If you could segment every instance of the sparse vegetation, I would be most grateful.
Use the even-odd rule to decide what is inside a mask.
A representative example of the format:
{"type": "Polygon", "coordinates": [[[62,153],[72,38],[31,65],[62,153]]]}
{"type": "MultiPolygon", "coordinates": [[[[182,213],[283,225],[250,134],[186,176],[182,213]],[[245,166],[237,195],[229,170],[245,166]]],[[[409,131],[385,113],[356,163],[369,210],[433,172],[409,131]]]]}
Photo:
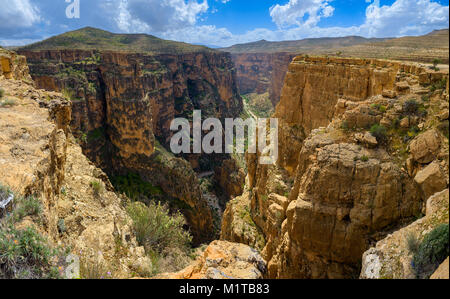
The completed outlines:
{"type": "Polygon", "coordinates": [[[160,203],[150,202],[148,206],[139,202],[135,202],[128,205],[127,211],[133,221],[133,228],[139,245],[143,246],[150,257],[154,265],[152,274],[169,271],[179,270],[186,266],[191,248],[192,237],[188,231],[184,230],[185,220],[182,214],[178,212],[170,214],[168,206],[160,203]]]}
{"type": "Polygon", "coordinates": [[[411,100],[406,101],[403,106],[403,113],[404,111],[405,115],[410,115],[408,116],[414,115],[418,112],[419,106],[418,102],[414,99],[409,99],[411,100]]]}
{"type": "Polygon", "coordinates": [[[435,71],[439,71],[439,68],[437,66],[442,63],[442,60],[438,59],[434,59],[432,63],[433,63],[433,68],[435,71]]]}
{"type": "Polygon", "coordinates": [[[447,78],[442,78],[442,79],[437,82],[436,82],[430,86],[430,90],[431,92],[435,92],[437,90],[444,90],[446,88],[447,82],[447,78]]]}
{"type": "Polygon", "coordinates": [[[95,280],[106,279],[113,279],[112,272],[108,271],[104,264],[98,259],[94,259],[96,260],[82,260],[80,263],[80,278],[83,279],[91,279],[95,280]]]}
{"type": "Polygon", "coordinates": [[[32,196],[28,197],[16,197],[16,201],[13,213],[14,220],[17,222],[28,216],[38,216],[42,211],[42,206],[40,200],[35,197],[32,196]]]}
{"type": "Polygon", "coordinates": [[[7,98],[3,100],[0,100],[0,108],[7,107],[11,107],[17,105],[17,101],[14,99],[7,98]]]}
{"type": "Polygon", "coordinates": [[[379,144],[386,144],[388,141],[387,129],[384,126],[376,124],[371,127],[370,132],[377,140],[379,144]]]}
{"type": "Polygon", "coordinates": [[[440,132],[448,139],[449,139],[449,121],[443,121],[445,122],[441,122],[437,127],[440,132]]]}
{"type": "Polygon", "coordinates": [[[4,97],[5,93],[4,89],[1,89],[0,87],[0,99],[2,99],[4,97]]]}
{"type": "MultiPolygon", "coordinates": [[[[16,229],[15,224],[22,220],[24,216],[38,215],[42,212],[39,200],[33,197],[23,198],[14,193],[14,198],[16,201],[13,205],[12,211],[0,219],[0,279],[21,279],[60,278],[61,276],[57,268],[57,263],[62,254],[62,250],[52,248],[44,237],[39,234],[34,228],[30,227],[23,229],[16,229]]],[[[0,185],[0,199],[13,193],[4,186],[0,185]]]]}
{"type": "Polygon", "coordinates": [[[412,254],[416,254],[419,248],[420,244],[420,242],[415,233],[410,232],[406,237],[408,251],[412,254]]]}
{"type": "Polygon", "coordinates": [[[159,199],[163,193],[162,188],[156,187],[149,183],[144,181],[138,174],[130,173],[125,176],[116,176],[111,178],[111,181],[114,186],[120,193],[124,193],[127,197],[134,201],[141,201],[147,203],[153,199],[159,199]]]}
{"type": "Polygon", "coordinates": [[[416,272],[417,278],[424,279],[428,279],[440,265],[449,255],[449,224],[442,224],[425,236],[423,241],[418,248],[414,256],[413,261],[413,265],[416,272]]]}
{"type": "Polygon", "coordinates": [[[95,195],[98,196],[104,191],[104,188],[101,182],[95,180],[90,182],[90,185],[95,195]]]}

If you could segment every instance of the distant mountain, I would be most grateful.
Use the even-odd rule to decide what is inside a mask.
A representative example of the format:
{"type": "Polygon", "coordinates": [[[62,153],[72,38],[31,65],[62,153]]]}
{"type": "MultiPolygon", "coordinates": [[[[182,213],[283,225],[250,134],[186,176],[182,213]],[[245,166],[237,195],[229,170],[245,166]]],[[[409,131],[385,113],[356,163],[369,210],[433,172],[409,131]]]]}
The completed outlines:
{"type": "Polygon", "coordinates": [[[390,59],[416,61],[428,63],[432,62],[435,59],[439,59],[444,63],[448,64],[449,60],[449,29],[444,29],[442,30],[436,30],[428,34],[421,36],[410,36],[387,40],[386,41],[369,43],[334,49],[330,49],[327,54],[331,55],[337,51],[340,51],[345,56],[390,59]]]}
{"type": "Polygon", "coordinates": [[[204,46],[195,45],[179,42],[164,40],[151,35],[143,34],[117,34],[91,27],[87,27],[81,29],[65,33],[21,48],[23,50],[46,50],[69,49],[99,50],[114,51],[152,53],[159,54],[164,53],[175,54],[195,52],[212,52],[213,50],[204,46]]]}
{"type": "Polygon", "coordinates": [[[428,47],[433,48],[449,48],[449,29],[444,29],[442,30],[436,30],[428,34],[421,36],[410,36],[398,38],[376,43],[370,43],[369,46],[382,47],[397,47],[420,48],[424,48],[428,47]]]}
{"type": "Polygon", "coordinates": [[[312,38],[294,41],[290,41],[272,42],[264,40],[243,44],[239,44],[226,48],[222,48],[219,50],[230,52],[234,54],[243,53],[265,53],[288,52],[298,53],[307,50],[321,48],[330,48],[351,46],[360,44],[383,41],[388,39],[376,39],[378,38],[369,39],[358,36],[347,36],[349,37],[325,38],[312,38]]]}
{"type": "Polygon", "coordinates": [[[387,59],[407,60],[430,63],[437,58],[443,61],[443,63],[448,63],[449,59],[449,29],[437,30],[422,36],[410,36],[398,38],[375,39],[369,39],[357,36],[342,37],[336,38],[321,38],[307,39],[295,41],[270,42],[264,40],[256,42],[236,45],[226,48],[219,49],[233,54],[254,53],[274,53],[285,52],[298,54],[325,55],[340,55],[346,57],[353,57],[387,59]]]}

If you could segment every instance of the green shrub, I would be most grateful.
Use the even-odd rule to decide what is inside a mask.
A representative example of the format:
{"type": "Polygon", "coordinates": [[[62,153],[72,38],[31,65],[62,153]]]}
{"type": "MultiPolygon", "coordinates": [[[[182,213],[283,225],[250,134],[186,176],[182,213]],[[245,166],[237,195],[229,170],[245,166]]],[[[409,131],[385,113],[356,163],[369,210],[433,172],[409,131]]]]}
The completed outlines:
{"type": "Polygon", "coordinates": [[[82,260],[80,263],[80,278],[83,279],[93,280],[106,279],[112,279],[113,277],[111,272],[107,270],[106,266],[98,259],[94,259],[96,260],[82,260]]]}
{"type": "Polygon", "coordinates": [[[435,83],[430,86],[430,91],[433,92],[437,90],[442,90],[446,88],[447,82],[447,78],[442,78],[441,80],[435,83]]]}
{"type": "Polygon", "coordinates": [[[168,248],[179,248],[187,251],[190,247],[190,243],[192,242],[192,238],[189,232],[184,230],[185,220],[182,214],[177,212],[170,215],[168,207],[159,203],[154,203],[152,202],[147,206],[140,202],[136,202],[128,205],[127,209],[128,213],[133,221],[133,228],[135,232],[137,240],[140,245],[145,247],[147,252],[154,251],[154,252],[161,253],[168,248]]]}
{"type": "Polygon", "coordinates": [[[117,176],[110,178],[113,185],[120,193],[124,193],[128,197],[134,201],[140,201],[149,202],[149,199],[158,199],[163,194],[163,190],[159,187],[156,187],[149,183],[145,181],[137,174],[131,173],[125,176],[117,176]]]}
{"type": "Polygon", "coordinates": [[[406,237],[407,245],[407,247],[410,253],[414,254],[417,253],[418,250],[420,245],[420,242],[416,235],[414,233],[410,232],[406,237]]]}
{"type": "Polygon", "coordinates": [[[5,91],[4,90],[0,88],[0,99],[4,97],[5,93],[5,91]]]}
{"type": "Polygon", "coordinates": [[[52,261],[59,256],[60,252],[51,248],[46,240],[32,228],[28,228],[24,230],[16,230],[12,225],[8,225],[0,230],[0,279],[13,279],[18,278],[25,279],[48,278],[60,278],[58,271],[52,261]]]}
{"type": "Polygon", "coordinates": [[[433,62],[433,66],[436,71],[440,70],[436,67],[443,62],[439,59],[434,59],[433,62]]]}
{"type": "Polygon", "coordinates": [[[369,160],[369,158],[368,157],[364,155],[364,156],[361,157],[361,161],[364,162],[368,162],[369,160]]]}
{"type": "Polygon", "coordinates": [[[101,194],[104,190],[104,188],[102,184],[98,181],[92,181],[91,180],[90,185],[93,190],[95,195],[97,196],[101,194]]]}
{"type": "Polygon", "coordinates": [[[13,214],[14,221],[18,222],[22,220],[24,217],[31,216],[38,216],[41,214],[42,210],[42,206],[40,200],[37,198],[32,196],[28,197],[17,197],[16,195],[16,201],[14,209],[13,214]]]}
{"type": "Polygon", "coordinates": [[[443,224],[438,227],[425,236],[423,241],[420,245],[413,259],[413,266],[416,272],[417,278],[424,279],[428,279],[436,270],[440,265],[449,255],[449,224],[443,224]]]}
{"type": "Polygon", "coordinates": [[[418,102],[414,99],[409,99],[411,100],[406,101],[403,106],[403,112],[407,115],[412,115],[416,114],[419,108],[419,106],[418,102]]]}
{"type": "Polygon", "coordinates": [[[0,101],[0,107],[11,107],[17,105],[17,101],[13,99],[5,99],[0,101]]]}
{"type": "Polygon", "coordinates": [[[370,132],[377,140],[379,144],[386,144],[388,140],[387,134],[387,130],[384,126],[376,124],[371,127],[370,132]]]}

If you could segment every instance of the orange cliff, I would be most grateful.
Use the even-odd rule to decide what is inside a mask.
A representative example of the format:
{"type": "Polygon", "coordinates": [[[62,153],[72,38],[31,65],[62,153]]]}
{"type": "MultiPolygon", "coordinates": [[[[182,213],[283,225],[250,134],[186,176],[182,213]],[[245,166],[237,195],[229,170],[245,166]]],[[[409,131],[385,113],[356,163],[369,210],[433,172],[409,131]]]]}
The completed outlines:
{"type": "Polygon", "coordinates": [[[259,165],[257,155],[247,155],[248,179],[243,195],[230,202],[224,214],[221,239],[235,242],[242,242],[261,249],[263,258],[268,262],[268,278],[359,278],[363,253],[377,241],[381,240],[391,231],[413,221],[422,210],[429,195],[444,190],[448,185],[448,85],[448,73],[431,70],[425,66],[390,61],[299,56],[295,58],[289,67],[280,101],[274,116],[280,120],[279,141],[280,157],[276,165],[259,165]],[[378,139],[368,132],[373,125],[384,126],[387,135],[378,135],[378,139]],[[405,110],[412,101],[418,106],[413,117],[405,110]],[[418,144],[423,147],[421,152],[430,153],[424,161],[416,151],[418,144]]]}
{"type": "Polygon", "coordinates": [[[84,153],[93,161],[110,175],[125,175],[129,173],[138,173],[143,180],[161,188],[168,196],[179,202],[193,232],[196,243],[209,239],[212,232],[212,218],[211,211],[202,195],[197,177],[192,168],[198,169],[202,167],[199,156],[185,156],[191,163],[168,154],[164,149],[169,144],[172,133],[169,126],[173,119],[179,117],[191,118],[193,109],[202,110],[203,117],[217,117],[221,119],[238,116],[242,109],[242,101],[237,91],[232,63],[228,53],[192,53],[176,55],[168,54],[151,55],[145,54],[72,50],[50,50],[48,51],[20,51],[27,57],[32,76],[39,88],[61,91],[71,98],[73,119],[71,123],[72,132],[81,141],[84,153]],[[162,146],[156,143],[157,138],[162,146]]]}

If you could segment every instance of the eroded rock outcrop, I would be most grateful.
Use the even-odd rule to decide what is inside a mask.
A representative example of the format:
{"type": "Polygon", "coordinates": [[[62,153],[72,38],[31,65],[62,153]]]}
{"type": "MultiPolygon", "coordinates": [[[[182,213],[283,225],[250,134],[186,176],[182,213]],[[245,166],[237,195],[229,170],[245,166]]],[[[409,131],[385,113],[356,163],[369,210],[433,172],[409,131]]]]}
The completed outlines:
{"type": "MultiPolygon", "coordinates": [[[[353,102],[359,102],[376,95],[380,95],[385,91],[394,90],[397,82],[401,80],[400,73],[413,74],[417,76],[429,73],[427,69],[413,64],[409,65],[395,62],[363,59],[329,58],[297,56],[289,67],[280,103],[277,107],[275,114],[281,121],[280,126],[280,138],[282,142],[280,149],[281,164],[292,173],[297,165],[298,151],[302,141],[313,129],[329,125],[335,114],[335,107],[339,99],[344,99],[353,102]]],[[[445,73],[433,73],[433,83],[445,77],[445,73]]]]}
{"type": "Polygon", "coordinates": [[[177,273],[165,274],[156,277],[162,279],[263,279],[266,269],[266,264],[257,251],[246,245],[221,241],[215,241],[207,247],[202,256],[199,257],[196,262],[185,269],[177,273]]]}
{"type": "MultiPolygon", "coordinates": [[[[39,218],[27,217],[16,226],[24,228],[31,226],[49,238],[52,243],[70,249],[72,253],[80,257],[82,265],[100,264],[115,277],[128,279],[134,272],[145,276],[151,264],[143,248],[138,245],[131,229],[131,221],[122,205],[122,200],[115,193],[106,175],[86,158],[70,133],[71,105],[61,94],[36,89],[31,85],[14,76],[16,80],[0,78],[0,86],[5,92],[5,96],[14,101],[14,105],[0,108],[0,173],[1,183],[7,185],[19,194],[37,196],[40,200],[43,210],[39,218]],[[94,181],[99,183],[101,191],[95,192],[91,185],[94,181]]],[[[25,57],[19,57],[18,61],[25,61],[25,57]]]]}
{"type": "MultiPolygon", "coordinates": [[[[422,210],[427,192],[439,192],[448,186],[448,177],[445,171],[448,167],[448,147],[445,142],[445,124],[439,125],[439,117],[433,111],[444,105],[448,91],[443,90],[443,80],[448,80],[445,72],[435,72],[415,64],[406,64],[389,61],[309,57],[300,56],[294,59],[287,74],[281,100],[274,114],[280,121],[279,136],[280,159],[276,165],[259,165],[257,155],[248,155],[248,183],[246,187],[252,193],[238,204],[230,202],[224,215],[238,215],[248,209],[252,221],[263,235],[266,243],[261,255],[268,263],[268,278],[358,278],[360,273],[362,255],[373,243],[382,239],[391,231],[413,221],[422,210]],[[417,173],[429,167],[429,161],[422,164],[413,158],[414,146],[410,146],[414,137],[420,138],[430,130],[435,130],[438,147],[427,141],[421,143],[430,148],[430,155],[442,173],[440,185],[424,183],[420,187],[414,179],[417,173]],[[420,77],[427,78],[433,83],[421,83],[420,77]],[[407,124],[400,126],[403,119],[409,120],[407,124]],[[435,91],[437,85],[441,90],[435,91]]],[[[235,228],[243,227],[231,218],[222,225],[222,237],[252,245],[253,239],[235,228]]]]}

